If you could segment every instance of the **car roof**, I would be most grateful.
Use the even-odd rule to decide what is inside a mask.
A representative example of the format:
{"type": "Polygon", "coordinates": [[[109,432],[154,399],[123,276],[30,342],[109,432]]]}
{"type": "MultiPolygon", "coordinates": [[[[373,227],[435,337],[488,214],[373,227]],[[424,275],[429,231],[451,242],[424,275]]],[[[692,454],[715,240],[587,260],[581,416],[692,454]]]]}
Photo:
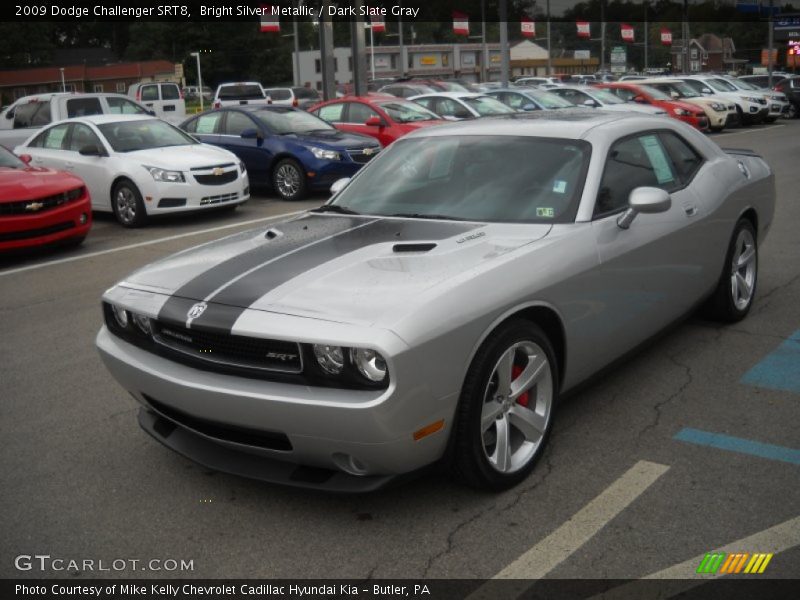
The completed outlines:
{"type": "Polygon", "coordinates": [[[64,120],[57,123],[72,122],[86,122],[98,125],[109,123],[133,121],[141,121],[154,120],[161,121],[157,117],[146,115],[131,115],[109,114],[104,114],[100,115],[92,115],[64,120]]]}
{"type": "Polygon", "coordinates": [[[417,98],[423,98],[427,97],[440,96],[458,99],[463,98],[474,98],[488,95],[486,93],[474,92],[446,91],[442,91],[440,92],[433,92],[424,94],[414,97],[417,98]]]}

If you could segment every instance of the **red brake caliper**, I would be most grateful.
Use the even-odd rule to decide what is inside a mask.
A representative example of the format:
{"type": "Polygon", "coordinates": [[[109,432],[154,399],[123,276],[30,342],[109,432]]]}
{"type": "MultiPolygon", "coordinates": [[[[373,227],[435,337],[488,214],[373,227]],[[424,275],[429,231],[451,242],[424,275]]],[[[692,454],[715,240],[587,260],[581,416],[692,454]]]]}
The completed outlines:
{"type": "MultiPolygon", "coordinates": [[[[524,407],[528,407],[529,399],[529,393],[530,392],[526,391],[520,395],[517,400],[517,403],[524,407]]],[[[523,371],[522,367],[515,365],[512,368],[512,381],[516,379],[523,371]]]]}

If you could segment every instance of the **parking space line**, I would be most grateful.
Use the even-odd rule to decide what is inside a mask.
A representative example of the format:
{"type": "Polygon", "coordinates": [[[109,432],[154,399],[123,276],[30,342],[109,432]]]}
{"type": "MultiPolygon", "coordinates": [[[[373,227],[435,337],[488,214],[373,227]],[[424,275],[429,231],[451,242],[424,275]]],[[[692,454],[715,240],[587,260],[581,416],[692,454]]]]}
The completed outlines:
{"type": "Polygon", "coordinates": [[[783,342],[772,352],[754,366],[741,378],[741,382],[746,384],[770,389],[800,393],[800,329],[783,342]]]}
{"type": "Polygon", "coordinates": [[[722,132],[711,138],[712,140],[718,137],[723,138],[732,136],[736,135],[747,134],[751,134],[766,131],[773,131],[779,128],[785,127],[786,125],[781,124],[779,125],[772,125],[768,128],[752,129],[730,132],[722,132]]]}
{"type": "Polygon", "coordinates": [[[756,456],[763,458],[800,465],[800,450],[760,442],[736,437],[689,428],[684,428],[675,435],[673,439],[699,445],[712,447],[723,450],[756,456]]]}
{"type": "Polygon", "coordinates": [[[175,240],[238,227],[253,224],[289,217],[306,212],[302,210],[283,214],[244,221],[211,228],[178,234],[99,251],[64,258],[7,270],[0,271],[0,277],[13,274],[86,259],[113,253],[175,240]]]}
{"type": "MultiPolygon", "coordinates": [[[[542,578],[586,543],[608,523],[625,509],[665,473],[669,470],[670,466],[644,461],[639,461],[618,479],[557,529],[535,545],[494,576],[493,579],[509,579],[524,580],[519,582],[519,594],[523,593],[530,585],[530,580],[542,578]]],[[[497,589],[487,583],[469,596],[469,600],[487,599],[492,598],[497,589]]]]}
{"type": "MultiPolygon", "coordinates": [[[[774,555],[800,545],[800,515],[767,529],[730,543],[725,546],[698,555],[688,560],[651,574],[642,579],[650,579],[667,580],[657,590],[640,580],[622,585],[595,596],[589,600],[640,600],[645,590],[647,598],[670,598],[725,574],[722,568],[712,573],[697,573],[698,566],[708,553],[733,553],[745,551],[753,553],[770,553],[774,555]],[[659,596],[652,596],[655,592],[659,596]]],[[[777,555],[773,560],[780,560],[777,555]]]]}

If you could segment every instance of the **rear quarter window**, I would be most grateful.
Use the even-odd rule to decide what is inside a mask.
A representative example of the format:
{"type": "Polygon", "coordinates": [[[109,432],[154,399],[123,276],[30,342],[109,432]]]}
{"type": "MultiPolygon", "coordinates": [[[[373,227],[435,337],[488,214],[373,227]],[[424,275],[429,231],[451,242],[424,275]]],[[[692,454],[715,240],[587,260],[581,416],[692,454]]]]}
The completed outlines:
{"type": "Polygon", "coordinates": [[[180,100],[180,90],[176,84],[161,84],[161,96],[162,100],[180,100]]]}
{"type": "Polygon", "coordinates": [[[103,110],[99,98],[78,98],[68,100],[66,104],[67,108],[67,114],[68,118],[83,117],[93,115],[103,114],[103,110]]]}
{"type": "Polygon", "coordinates": [[[141,101],[155,101],[159,100],[159,96],[158,85],[145,85],[140,88],[140,95],[141,101]]]}

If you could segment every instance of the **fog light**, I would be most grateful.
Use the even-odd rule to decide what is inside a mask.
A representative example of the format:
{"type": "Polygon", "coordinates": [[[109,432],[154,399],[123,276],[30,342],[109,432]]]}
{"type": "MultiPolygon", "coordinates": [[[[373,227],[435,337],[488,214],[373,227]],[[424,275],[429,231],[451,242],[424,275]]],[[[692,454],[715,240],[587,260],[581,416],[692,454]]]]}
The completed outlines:
{"type": "Polygon", "coordinates": [[[150,336],[152,331],[151,328],[150,320],[148,317],[133,313],[133,321],[135,324],[145,335],[150,336]]]}
{"type": "Polygon", "coordinates": [[[360,476],[368,475],[368,467],[362,462],[356,458],[348,454],[342,453],[336,453],[332,455],[333,462],[342,470],[351,475],[360,476]]]}
{"type": "Polygon", "coordinates": [[[342,372],[344,365],[344,354],[342,348],[338,346],[333,346],[316,344],[312,347],[316,359],[321,368],[326,372],[330,374],[338,374],[342,372]]]}
{"type": "Polygon", "coordinates": [[[114,315],[116,321],[119,326],[124,329],[128,328],[129,321],[128,316],[128,312],[120,307],[112,304],[112,311],[114,315]]]}
{"type": "Polygon", "coordinates": [[[370,381],[378,383],[384,380],[386,376],[386,364],[384,358],[374,350],[355,348],[350,351],[351,360],[358,370],[360,374],[370,381]]]}
{"type": "Polygon", "coordinates": [[[86,213],[82,213],[79,218],[79,221],[81,225],[82,225],[86,224],[88,220],[88,216],[86,213]]]}

